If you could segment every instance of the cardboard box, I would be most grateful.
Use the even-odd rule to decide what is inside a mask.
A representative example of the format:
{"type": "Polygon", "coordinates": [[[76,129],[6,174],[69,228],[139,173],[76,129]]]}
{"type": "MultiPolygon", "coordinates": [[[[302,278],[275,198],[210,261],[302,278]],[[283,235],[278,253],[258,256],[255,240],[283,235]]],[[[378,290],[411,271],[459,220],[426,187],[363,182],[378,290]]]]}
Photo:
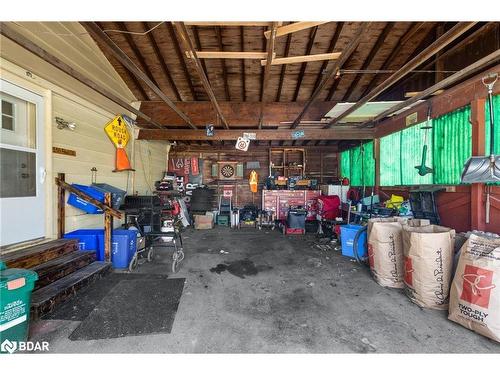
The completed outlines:
{"type": "Polygon", "coordinates": [[[201,229],[199,230],[206,229],[212,229],[213,227],[213,215],[194,215],[195,229],[201,229]]]}

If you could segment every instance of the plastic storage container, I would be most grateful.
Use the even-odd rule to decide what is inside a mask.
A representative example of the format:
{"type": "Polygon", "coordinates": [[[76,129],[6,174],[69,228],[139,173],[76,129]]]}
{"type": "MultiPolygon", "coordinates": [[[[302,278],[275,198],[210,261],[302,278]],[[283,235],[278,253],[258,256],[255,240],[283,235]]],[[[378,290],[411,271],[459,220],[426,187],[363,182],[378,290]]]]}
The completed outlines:
{"type": "Polygon", "coordinates": [[[124,203],[124,199],[126,195],[126,191],[124,191],[111,185],[103,183],[93,183],[91,186],[105,193],[107,192],[111,193],[112,197],[112,207],[115,209],[119,209],[122,204],[124,203]]]}
{"type": "Polygon", "coordinates": [[[298,209],[291,209],[288,211],[287,218],[287,226],[288,228],[299,229],[305,229],[305,221],[307,213],[307,211],[306,210],[298,209]]]}
{"type": "MultiPolygon", "coordinates": [[[[128,268],[130,262],[136,251],[137,241],[137,231],[133,230],[120,230],[118,229],[113,231],[112,237],[111,254],[111,259],[113,268],[128,268]]],[[[103,253],[104,251],[104,233],[102,236],[102,241],[103,253]]]]}
{"type": "MultiPolygon", "coordinates": [[[[67,203],[73,206],[90,214],[102,214],[103,212],[101,209],[71,193],[69,196],[67,203]]],[[[82,185],[76,184],[72,184],[72,186],[80,190],[100,202],[104,202],[105,195],[103,191],[89,186],[82,185]]]]}
{"type": "Polygon", "coordinates": [[[0,344],[7,340],[14,342],[27,341],[29,330],[29,321],[31,294],[38,276],[36,272],[28,270],[15,268],[7,269],[5,263],[0,261],[0,344]]]}
{"type": "MultiPolygon", "coordinates": [[[[355,258],[354,249],[354,239],[356,235],[360,230],[364,229],[364,226],[358,225],[349,224],[341,226],[341,249],[342,255],[353,258],[355,258]]],[[[359,236],[357,245],[357,249],[358,257],[366,257],[367,252],[366,243],[366,235],[367,237],[366,231],[359,236]]]]}
{"type": "MultiPolygon", "coordinates": [[[[65,234],[63,238],[73,239],[77,239],[79,246],[79,250],[96,250],[96,254],[99,249],[99,243],[98,236],[104,234],[104,229],[82,229],[76,230],[65,234]]],[[[96,259],[101,261],[104,259],[96,259]]]]}

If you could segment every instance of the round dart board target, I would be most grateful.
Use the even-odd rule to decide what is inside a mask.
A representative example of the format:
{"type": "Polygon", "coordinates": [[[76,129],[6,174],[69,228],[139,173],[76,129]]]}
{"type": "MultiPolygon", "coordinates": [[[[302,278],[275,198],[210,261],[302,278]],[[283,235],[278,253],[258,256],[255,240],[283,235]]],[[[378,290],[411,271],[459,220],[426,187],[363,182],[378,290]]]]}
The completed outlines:
{"type": "Polygon", "coordinates": [[[220,170],[221,175],[225,177],[225,178],[229,178],[233,176],[235,172],[235,170],[233,166],[227,164],[223,166],[222,166],[220,170]]]}

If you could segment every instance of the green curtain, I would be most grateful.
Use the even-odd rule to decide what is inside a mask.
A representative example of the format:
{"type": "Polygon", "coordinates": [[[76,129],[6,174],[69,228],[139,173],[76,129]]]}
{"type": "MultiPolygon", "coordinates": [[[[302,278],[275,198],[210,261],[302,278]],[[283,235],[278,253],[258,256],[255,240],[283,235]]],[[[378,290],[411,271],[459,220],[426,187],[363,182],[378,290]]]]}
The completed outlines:
{"type": "MultiPolygon", "coordinates": [[[[433,174],[431,173],[424,176],[420,176],[414,166],[421,165],[422,153],[426,129],[425,131],[422,127],[428,124],[425,122],[402,130],[401,135],[401,185],[416,185],[433,184],[433,174]]],[[[432,128],[427,130],[427,142],[428,148],[425,166],[433,168],[432,146],[432,128]]],[[[433,125],[429,122],[429,126],[433,125]]]]}
{"type": "Polygon", "coordinates": [[[341,158],[341,173],[342,177],[349,177],[351,186],[360,186],[364,185],[369,186],[373,186],[375,182],[375,166],[373,146],[373,141],[368,142],[363,144],[363,152],[361,149],[361,145],[342,152],[340,156],[341,158]]]}
{"type": "MultiPolygon", "coordinates": [[[[500,154],[500,95],[495,95],[497,96],[493,96],[494,120],[494,127],[495,137],[494,141],[495,143],[494,147],[494,151],[496,155],[500,154]]],[[[486,146],[485,155],[488,155],[490,151],[490,123],[489,104],[487,99],[485,105],[485,127],[486,139],[485,144],[486,146]]]]}
{"type": "Polygon", "coordinates": [[[390,186],[401,185],[401,132],[396,132],[381,138],[380,141],[380,182],[381,186],[390,186]]]}
{"type": "Polygon", "coordinates": [[[346,150],[342,152],[341,151],[340,158],[341,158],[340,162],[341,176],[343,177],[347,177],[350,181],[351,177],[351,169],[350,171],[351,162],[350,158],[351,154],[350,150],[346,150]]]}
{"type": "Polygon", "coordinates": [[[469,122],[470,116],[470,106],[468,106],[444,115],[438,118],[433,121],[433,140],[434,184],[460,184],[460,178],[465,162],[470,158],[472,151],[472,144],[471,140],[472,130],[469,122]]]}

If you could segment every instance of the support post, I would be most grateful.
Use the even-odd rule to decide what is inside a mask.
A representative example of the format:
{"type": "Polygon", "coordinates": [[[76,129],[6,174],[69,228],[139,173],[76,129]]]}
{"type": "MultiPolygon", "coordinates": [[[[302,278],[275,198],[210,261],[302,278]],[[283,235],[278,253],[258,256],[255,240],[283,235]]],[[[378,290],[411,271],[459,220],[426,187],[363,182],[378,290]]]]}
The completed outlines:
{"type": "MultiPolygon", "coordinates": [[[[63,238],[65,231],[65,191],[63,187],[58,183],[58,190],[57,209],[57,213],[58,239],[63,238]]],[[[58,177],[60,181],[65,182],[65,173],[58,173],[58,177]]]]}
{"type": "MultiPolygon", "coordinates": [[[[105,232],[104,234],[105,244],[104,248],[105,252],[105,261],[110,263],[111,259],[111,242],[113,223],[113,217],[106,209],[105,214],[105,221],[104,226],[105,232]]],[[[112,206],[111,193],[107,192],[105,195],[105,202],[104,200],[105,205],[110,207],[112,206]]]]}
{"type": "MultiPolygon", "coordinates": [[[[472,156],[485,156],[485,99],[476,99],[471,102],[471,114],[472,136],[472,156]]],[[[471,198],[470,202],[471,216],[471,229],[483,231],[485,230],[485,213],[483,205],[483,195],[485,184],[481,183],[471,184],[471,198]]]]}
{"type": "Polygon", "coordinates": [[[375,170],[375,187],[374,185],[375,194],[379,194],[378,193],[380,186],[380,138],[376,138],[373,142],[374,142],[373,146],[374,148],[375,170]]]}

